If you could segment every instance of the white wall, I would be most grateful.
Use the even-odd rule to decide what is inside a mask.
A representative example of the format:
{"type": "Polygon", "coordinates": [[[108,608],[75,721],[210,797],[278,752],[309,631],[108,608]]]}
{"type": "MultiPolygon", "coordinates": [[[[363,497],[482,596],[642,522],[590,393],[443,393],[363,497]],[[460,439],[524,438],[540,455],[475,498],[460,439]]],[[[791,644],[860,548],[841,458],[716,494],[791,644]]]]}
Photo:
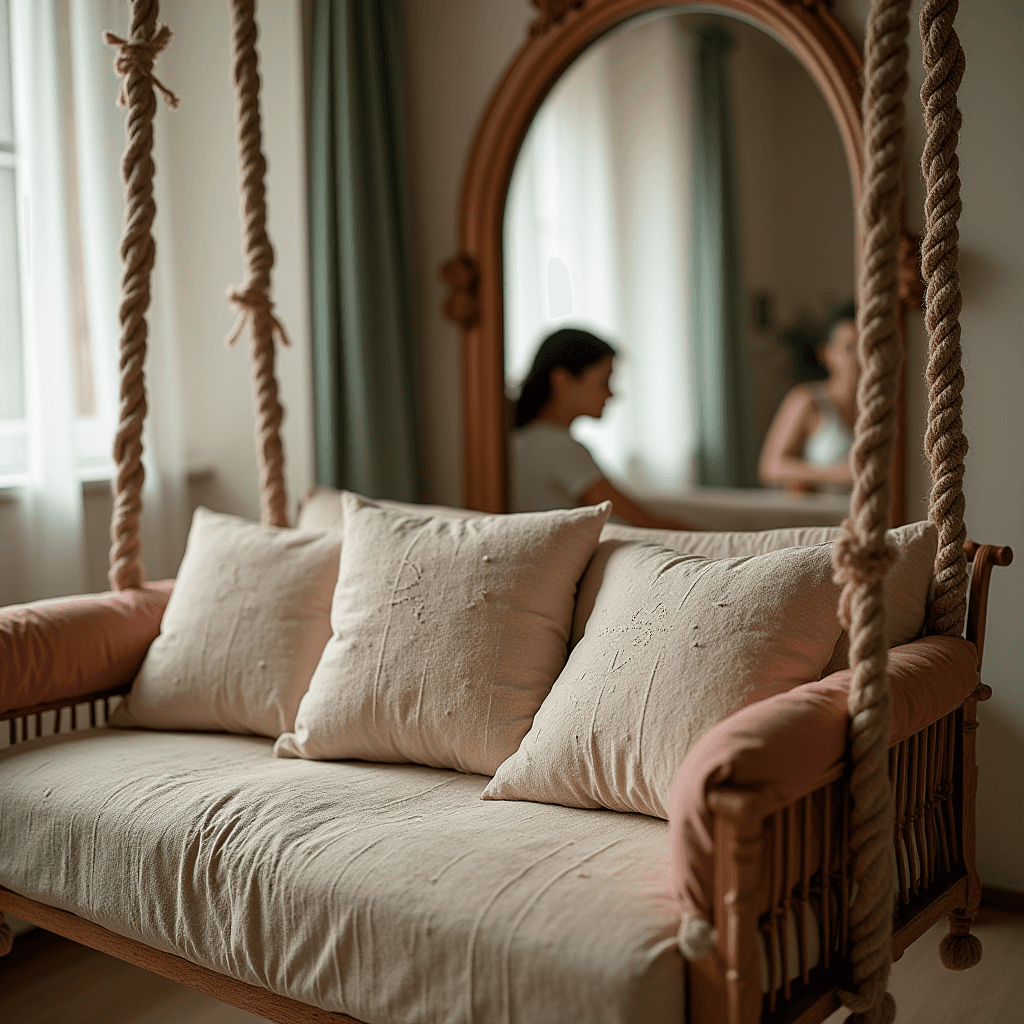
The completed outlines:
{"type": "Polygon", "coordinates": [[[536,11],[522,0],[403,0],[406,40],[409,153],[412,194],[413,240],[422,405],[422,436],[425,500],[458,506],[463,501],[461,345],[460,331],[438,312],[447,291],[436,276],[439,265],[457,252],[459,197],[464,167],[479,118],[501,73],[525,38],[536,11]]]}
{"type": "MultiPolygon", "coordinates": [[[[1014,544],[1024,560],[1024,405],[1019,396],[1024,377],[1024,308],[1021,303],[1024,268],[1024,90],[1020,53],[1024,51],[1024,6],[1017,0],[988,0],[960,7],[960,30],[969,65],[960,100],[966,120],[961,149],[964,212],[961,224],[965,310],[962,318],[968,377],[965,418],[972,445],[966,484],[971,534],[979,539],[1014,544]]],[[[533,11],[525,0],[405,0],[419,338],[423,364],[425,473],[429,500],[457,505],[462,499],[461,360],[459,333],[437,310],[445,292],[436,277],[437,266],[458,248],[458,201],[463,169],[479,115],[515,50],[524,42],[533,11]]],[[[1019,640],[1024,599],[1024,565],[994,572],[984,676],[995,689],[994,699],[980,710],[979,753],[981,768],[979,859],[984,880],[1024,891],[1024,855],[1018,836],[1022,805],[1018,781],[1024,776],[1024,685],[1019,640]]],[[[908,98],[909,225],[919,231],[923,196],[916,168],[923,138],[916,98],[922,77],[915,27],[911,39],[911,92],[908,98]]],[[[924,352],[920,314],[912,315],[908,356],[908,395],[911,436],[922,437],[924,352]]],[[[912,446],[908,460],[912,512],[923,514],[928,475],[918,446],[912,446]]],[[[868,0],[838,0],[834,13],[860,42],[868,0]]]]}
{"type": "MultiPolygon", "coordinates": [[[[164,180],[170,203],[157,211],[171,227],[170,252],[160,252],[157,258],[172,260],[174,293],[171,301],[181,350],[187,453],[191,465],[211,470],[202,499],[219,510],[259,519],[259,512],[247,341],[228,351],[223,343],[237,316],[224,295],[229,286],[241,284],[243,270],[237,180],[228,3],[163,0],[160,17],[174,29],[173,41],[160,59],[158,73],[182,101],[177,111],[160,110],[156,131],[166,142],[157,172],[164,180]]],[[[278,349],[277,365],[281,402],[285,409],[283,432],[290,513],[313,479],[312,418],[302,42],[300,0],[261,0],[258,9],[263,147],[268,163],[267,187],[268,233],[276,251],[272,290],[277,312],[294,345],[278,349]]]]}

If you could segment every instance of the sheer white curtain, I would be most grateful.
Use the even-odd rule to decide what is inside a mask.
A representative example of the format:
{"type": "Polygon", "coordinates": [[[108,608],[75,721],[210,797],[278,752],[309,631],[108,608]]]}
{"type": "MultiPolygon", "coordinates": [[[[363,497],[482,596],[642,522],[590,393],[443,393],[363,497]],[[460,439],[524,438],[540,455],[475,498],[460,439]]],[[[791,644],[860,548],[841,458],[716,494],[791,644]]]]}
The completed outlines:
{"type": "Polygon", "coordinates": [[[676,487],[690,483],[694,439],[689,355],[691,67],[689,36],[672,17],[661,16],[629,26],[601,40],[563,75],[536,115],[514,169],[505,215],[506,376],[511,389],[522,379],[542,338],[566,324],[584,326],[610,341],[620,352],[612,384],[617,397],[599,421],[580,420],[572,428],[607,474],[637,483],[676,487]]]}
{"type": "MultiPolygon", "coordinates": [[[[112,66],[113,52],[101,42],[104,27],[125,34],[127,17],[124,5],[106,0],[10,0],[19,252],[20,306],[26,453],[19,485],[5,492],[1,603],[81,592],[87,588],[87,549],[107,545],[105,525],[88,521],[83,500],[83,480],[109,478],[111,445],[117,410],[117,362],[120,261],[118,250],[123,205],[119,163],[124,144],[123,111],[114,106],[118,85],[112,66]]],[[[147,486],[143,552],[150,578],[174,574],[188,524],[181,433],[175,387],[177,363],[161,307],[159,276],[155,282],[148,361],[150,421],[147,425],[147,486]]],[[[158,235],[157,268],[170,262],[158,235]]]]}

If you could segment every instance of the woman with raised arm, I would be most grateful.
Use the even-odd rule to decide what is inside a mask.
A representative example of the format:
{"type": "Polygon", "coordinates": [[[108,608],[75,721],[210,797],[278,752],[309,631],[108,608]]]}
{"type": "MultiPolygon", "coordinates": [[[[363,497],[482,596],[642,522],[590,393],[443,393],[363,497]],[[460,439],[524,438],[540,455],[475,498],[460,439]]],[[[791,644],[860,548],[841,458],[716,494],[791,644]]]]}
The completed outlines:
{"type": "Polygon", "coordinates": [[[777,410],[763,444],[758,469],[761,482],[767,485],[780,485],[789,491],[800,492],[823,490],[845,491],[851,489],[852,479],[849,457],[853,436],[857,384],[859,375],[855,310],[849,303],[833,315],[826,341],[817,348],[817,356],[828,372],[826,380],[797,384],[791,389],[777,410]]]}

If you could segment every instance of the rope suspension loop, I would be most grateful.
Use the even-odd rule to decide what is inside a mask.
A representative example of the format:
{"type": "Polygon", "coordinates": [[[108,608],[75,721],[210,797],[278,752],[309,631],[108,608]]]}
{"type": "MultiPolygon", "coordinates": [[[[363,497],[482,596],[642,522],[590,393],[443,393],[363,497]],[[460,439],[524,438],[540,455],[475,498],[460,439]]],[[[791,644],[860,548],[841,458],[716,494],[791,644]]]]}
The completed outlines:
{"type": "Polygon", "coordinates": [[[968,443],[963,431],[962,394],[964,383],[959,316],[962,306],[959,272],[958,221],[962,210],[957,146],[962,119],[956,97],[965,69],[965,58],[953,25],[959,0],[922,0],[920,23],[925,79],[921,93],[927,137],[922,157],[922,171],[926,183],[925,236],[922,245],[922,270],[926,284],[925,321],[930,341],[926,378],[930,392],[925,447],[930,463],[932,484],[929,501],[929,517],[939,531],[934,593],[928,612],[927,633],[961,635],[965,621],[967,585],[965,506],[962,484],[968,443]]]}
{"type": "Polygon", "coordinates": [[[860,1024],[891,1024],[896,1006],[886,987],[891,966],[893,839],[893,807],[887,753],[892,718],[882,586],[893,556],[886,538],[891,493],[890,470],[896,445],[898,381],[903,351],[899,327],[899,248],[904,179],[904,96],[907,85],[909,0],[872,0],[866,33],[863,108],[865,167],[861,204],[858,213],[862,249],[858,291],[858,354],[860,370],[852,461],[854,481],[850,512],[833,547],[837,582],[844,584],[839,615],[850,636],[850,661],[853,673],[848,701],[852,765],[851,849],[857,890],[850,906],[851,986],[840,995],[860,1024]]]}
{"type": "Polygon", "coordinates": [[[119,105],[127,107],[126,133],[127,142],[122,161],[122,175],[125,185],[125,217],[120,248],[122,262],[119,357],[119,417],[113,449],[116,472],[112,521],[109,580],[113,590],[140,587],[146,579],[141,557],[140,526],[144,469],[142,462],[142,429],[147,409],[144,369],[148,332],[146,316],[150,301],[150,275],[156,258],[152,228],[156,208],[153,196],[153,120],[156,110],[155,89],[159,89],[171,107],[177,107],[178,99],[153,76],[154,59],[170,40],[171,33],[167,26],[157,27],[158,0],[131,0],[131,24],[128,40],[105,32],[104,41],[118,49],[114,67],[120,78],[119,105]]]}
{"type": "Polygon", "coordinates": [[[233,77],[235,88],[238,157],[245,280],[241,288],[228,290],[228,297],[239,309],[239,317],[226,342],[231,346],[249,324],[253,400],[256,423],[256,450],[260,479],[261,520],[268,525],[287,526],[287,505],[283,471],[283,453],[280,431],[283,416],[275,374],[275,336],[288,345],[287,335],[273,312],[273,303],[269,296],[274,253],[266,232],[265,178],[266,164],[262,151],[259,99],[260,82],[256,46],[255,0],[232,0],[233,77]]]}

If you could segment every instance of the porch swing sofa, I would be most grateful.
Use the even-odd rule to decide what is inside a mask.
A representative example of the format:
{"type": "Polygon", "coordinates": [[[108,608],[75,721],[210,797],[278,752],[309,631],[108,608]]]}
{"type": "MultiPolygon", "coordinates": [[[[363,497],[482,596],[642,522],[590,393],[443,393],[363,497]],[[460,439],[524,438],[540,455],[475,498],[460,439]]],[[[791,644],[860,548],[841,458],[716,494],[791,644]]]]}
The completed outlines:
{"type": "MultiPolygon", "coordinates": [[[[119,434],[111,594],[10,608],[0,612],[0,720],[7,723],[7,748],[0,751],[0,913],[10,913],[280,1022],[567,1021],[816,1024],[838,1007],[841,989],[873,1015],[893,1008],[880,1000],[887,972],[889,888],[876,887],[856,828],[867,765],[873,798],[885,791],[882,733],[857,746],[858,724],[868,657],[885,637],[853,614],[848,640],[835,621],[835,596],[817,603],[817,631],[777,621],[774,641],[809,643],[818,661],[780,690],[747,694],[669,765],[675,779],[643,813],[620,813],[612,800],[555,800],[497,792],[481,773],[349,754],[303,752],[298,717],[282,726],[108,728],[111,711],[130,726],[151,655],[167,645],[176,611],[191,607],[184,562],[176,582],[144,585],[138,539],[140,421],[129,403],[119,434]],[[884,929],[857,936],[862,907],[881,907],[884,929]],[[299,759],[268,757],[274,735],[299,759]],[[857,951],[886,961],[870,975],[857,951]]],[[[981,896],[974,846],[976,704],[991,693],[979,677],[991,567],[1010,563],[1010,549],[965,543],[972,566],[967,617],[921,637],[926,609],[962,585],[962,563],[931,581],[935,534],[920,523],[884,538],[886,500],[867,505],[860,485],[873,473],[881,496],[890,447],[857,467],[850,533],[790,531],[743,535],[651,534],[605,526],[598,544],[593,510],[558,514],[591,519],[591,547],[568,581],[575,658],[600,628],[648,644],[655,625],[607,617],[619,605],[602,597],[620,551],[655,559],[659,573],[684,564],[700,576],[774,557],[795,563],[816,550],[818,583],[831,581],[830,543],[847,573],[844,597],[877,608],[896,647],[869,672],[893,701],[887,764],[894,805],[892,956],[948,914],[943,962],[963,969],[981,956],[968,931],[981,896]],[[860,560],[903,548],[883,587],[860,560]]],[[[469,505],[500,512],[502,453],[488,374],[495,369],[496,219],[475,217],[500,201],[523,124],[561,69],[602,31],[662,0],[538,2],[542,14],[491,105],[470,164],[463,235],[470,253],[445,268],[456,292],[447,306],[466,330],[468,373],[469,505]]],[[[858,54],[823,6],[776,0],[717,0],[786,38],[827,92],[859,181],[858,54]]],[[[273,360],[274,331],[262,201],[247,202],[247,285],[234,294],[252,333],[264,523],[286,526],[273,360]]],[[[861,284],[888,333],[860,345],[863,395],[882,398],[858,422],[854,453],[872,430],[892,439],[896,418],[893,390],[895,265],[882,259],[888,278],[861,284]]],[[[348,551],[373,570],[373,551],[350,542],[347,498],[340,536],[337,494],[307,501],[296,532],[271,530],[282,545],[320,544],[342,552],[333,600],[310,619],[330,650],[348,551]]],[[[252,2],[233,0],[244,191],[262,197],[252,2]]],[[[933,392],[929,423],[947,442],[932,458],[933,480],[954,481],[953,498],[929,509],[943,536],[963,531],[957,342],[949,383],[952,415],[933,392]]],[[[117,40],[132,114],[153,117],[152,59],[170,36],[156,25],[156,4],[134,0],[131,40],[117,40]]],[[[506,527],[471,512],[376,509],[396,529],[465,537],[506,527]]],[[[538,721],[559,728],[577,712],[550,677],[536,720],[509,762],[539,747],[538,721]]],[[[289,615],[254,586],[226,632],[289,615]]],[[[140,397],[137,321],[129,317],[122,336],[125,395],[140,397]]],[[[240,558],[214,551],[214,602],[237,591],[240,558]]],[[[906,17],[906,0],[874,0],[871,30],[906,17]]],[[[803,579],[768,574],[756,599],[770,603],[772,586],[801,587],[803,579]]],[[[866,116],[893,109],[899,82],[866,103],[866,116]]],[[[672,630],[664,628],[661,650],[705,646],[672,630]]],[[[204,621],[175,642],[205,654],[204,621]]],[[[534,549],[497,572],[544,568],[534,549]]],[[[259,657],[255,703],[276,685],[259,657]]],[[[880,260],[894,240],[865,229],[864,237],[880,260]]],[[[883,59],[883,45],[869,31],[869,80],[883,59]]],[[[446,568],[425,582],[405,552],[400,564],[429,588],[441,585],[446,568]]],[[[381,608],[405,601],[397,571],[381,608]]],[[[224,682],[199,671],[198,700],[224,682]]],[[[129,260],[126,295],[149,266],[129,260]]],[[[899,195],[874,208],[891,226],[899,195]]],[[[515,639],[505,623],[501,642],[477,644],[477,656],[515,639]]],[[[877,837],[886,844],[889,805],[882,800],[877,837]]],[[[455,702],[445,711],[458,734],[464,709],[455,702]]],[[[286,675],[310,648],[275,663],[286,675]]],[[[597,728],[582,729],[575,742],[598,745],[597,728]]],[[[0,955],[11,948],[11,931],[0,921],[0,955]]],[[[645,590],[627,574],[624,588],[643,601],[645,590]]],[[[487,589],[472,593],[469,608],[488,605],[487,589]]],[[[552,632],[565,655],[568,621],[552,632]]],[[[146,246],[148,223],[125,242],[146,246]]],[[[128,146],[125,179],[140,151],[128,146]]],[[[414,603],[404,609],[428,633],[414,603]]]]}
{"type": "MultiPolygon", "coordinates": [[[[822,1020],[839,1005],[837,991],[845,982],[851,888],[846,706],[849,668],[746,706],[711,730],[689,752],[674,783],[667,822],[643,815],[479,798],[487,778],[414,765],[276,759],[265,737],[104,728],[159,631],[170,582],[137,590],[7,609],[0,618],[0,720],[7,723],[8,748],[0,752],[0,910],[115,955],[277,1021],[596,1021],[677,1022],[822,1020]],[[680,915],[689,906],[718,929],[714,955],[687,964],[676,946],[680,915]]],[[[975,706],[990,693],[978,678],[991,567],[1009,562],[1008,549],[971,545],[974,567],[967,638],[923,637],[889,652],[894,714],[889,764],[897,804],[894,957],[948,911],[977,908],[981,890],[974,864],[975,706]]],[[[719,557],[829,539],[834,530],[774,531],[768,534],[665,534],[608,525],[602,545],[641,541],[719,557]]],[[[321,491],[306,503],[298,527],[323,531],[337,524],[338,495],[321,491]]],[[[920,569],[899,599],[924,603],[920,569]]]]}

